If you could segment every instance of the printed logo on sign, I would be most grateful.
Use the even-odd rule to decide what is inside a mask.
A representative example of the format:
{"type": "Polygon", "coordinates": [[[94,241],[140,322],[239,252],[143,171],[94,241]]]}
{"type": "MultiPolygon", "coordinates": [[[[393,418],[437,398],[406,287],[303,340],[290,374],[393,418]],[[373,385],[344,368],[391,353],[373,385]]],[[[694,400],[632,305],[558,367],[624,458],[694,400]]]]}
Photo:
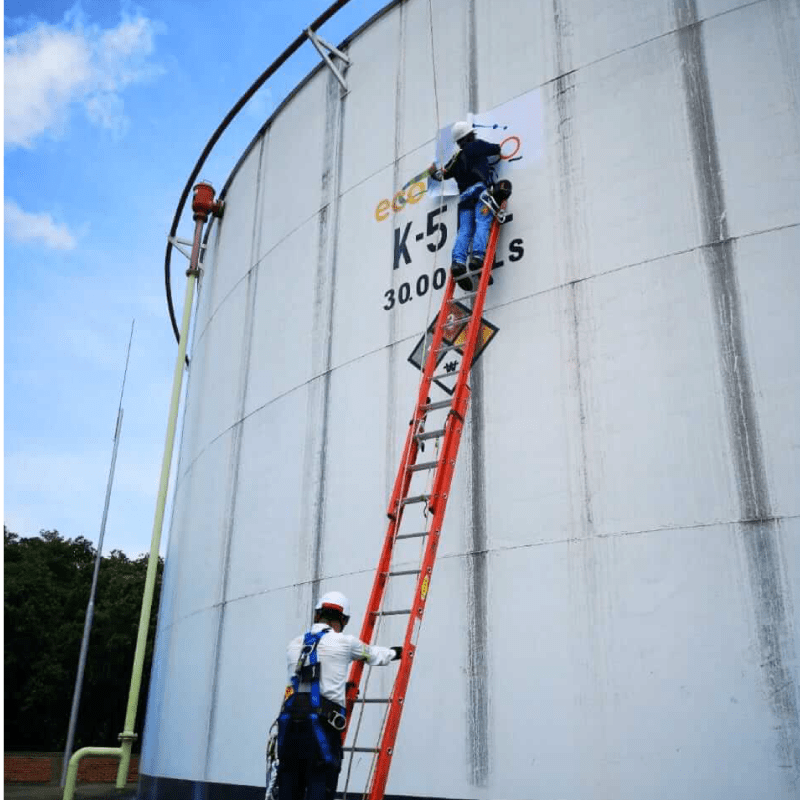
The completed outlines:
{"type": "MultiPolygon", "coordinates": [[[[378,224],[388,220],[390,229],[386,231],[384,262],[387,268],[391,257],[391,279],[381,298],[376,298],[386,312],[393,312],[417,299],[432,300],[431,295],[446,286],[453,244],[459,227],[459,191],[455,179],[436,181],[431,177],[431,166],[445,166],[456,150],[451,131],[454,120],[439,130],[431,152],[420,151],[410,171],[423,169],[416,174],[403,175],[394,187],[394,194],[380,200],[368,210],[378,224]]],[[[482,114],[469,114],[466,118],[479,138],[500,145],[500,154],[492,157],[495,182],[521,173],[529,185],[543,161],[544,145],[544,122],[542,90],[536,89],[482,114]]],[[[513,209],[506,214],[492,270],[524,260],[525,242],[515,226],[513,209]]],[[[492,332],[483,331],[480,339],[487,344],[492,332]]],[[[444,367],[449,371],[453,354],[444,367]]],[[[480,213],[491,214],[487,205],[480,213]]],[[[403,164],[413,163],[404,159],[403,164]]]]}
{"type": "Polygon", "coordinates": [[[421,589],[421,598],[424,602],[428,591],[429,581],[429,576],[426,575],[423,581],[421,589]]]}
{"type": "Polygon", "coordinates": [[[406,190],[404,189],[397,192],[394,196],[391,201],[384,199],[379,202],[375,210],[375,219],[380,222],[388,218],[391,212],[397,213],[402,211],[405,207],[407,203],[416,204],[427,191],[426,184],[421,182],[415,182],[406,190]]]}
{"type": "MultiPolygon", "coordinates": [[[[391,199],[385,198],[379,201],[374,211],[375,220],[381,222],[389,218],[392,213],[397,214],[405,210],[406,206],[417,204],[429,191],[433,185],[422,181],[428,180],[429,172],[426,170],[416,176],[405,186],[394,194],[391,199]]],[[[523,156],[519,155],[522,143],[520,135],[509,135],[500,141],[501,151],[496,166],[502,162],[509,163],[523,160],[523,156]]],[[[439,142],[437,146],[437,160],[445,162],[448,158],[440,153],[448,153],[453,147],[447,141],[449,126],[442,129],[439,134],[439,142]]],[[[475,128],[505,128],[508,126],[490,125],[482,125],[476,122],[475,128]]],[[[448,191],[443,190],[443,194],[454,195],[458,192],[448,191]]]]}

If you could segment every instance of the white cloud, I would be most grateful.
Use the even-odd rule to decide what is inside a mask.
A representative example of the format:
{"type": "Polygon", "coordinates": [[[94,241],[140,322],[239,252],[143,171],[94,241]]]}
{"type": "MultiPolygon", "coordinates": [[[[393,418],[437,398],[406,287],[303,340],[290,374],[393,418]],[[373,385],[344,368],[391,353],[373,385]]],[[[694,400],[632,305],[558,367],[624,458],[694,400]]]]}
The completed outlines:
{"type": "Polygon", "coordinates": [[[10,237],[19,242],[32,242],[39,241],[51,248],[61,250],[72,250],[77,243],[75,238],[66,225],[55,223],[50,214],[44,213],[30,213],[23,210],[12,200],[6,199],[4,203],[5,221],[6,230],[10,237]]]}
{"type": "Polygon", "coordinates": [[[152,53],[156,25],[145,17],[124,18],[117,27],[106,30],[84,24],[79,13],[70,12],[61,27],[39,22],[28,30],[6,39],[4,43],[5,117],[6,145],[31,148],[38,137],[45,133],[57,136],[63,133],[71,108],[81,104],[91,122],[118,134],[123,132],[127,123],[120,94],[126,86],[152,78],[160,70],[147,60],[152,53]]]}

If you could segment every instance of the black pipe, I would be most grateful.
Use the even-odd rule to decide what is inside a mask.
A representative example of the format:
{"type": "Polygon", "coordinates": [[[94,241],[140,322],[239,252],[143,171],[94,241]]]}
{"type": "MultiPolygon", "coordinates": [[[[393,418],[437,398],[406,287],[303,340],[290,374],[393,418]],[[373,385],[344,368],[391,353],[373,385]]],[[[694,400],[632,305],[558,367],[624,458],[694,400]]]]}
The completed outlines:
{"type": "MultiPolygon", "coordinates": [[[[224,131],[245,105],[265,82],[270,77],[297,51],[307,38],[307,32],[303,31],[282,53],[254,82],[231,109],[209,139],[189,177],[181,195],[173,220],[168,239],[165,256],[165,286],[170,319],[177,342],[181,338],[175,316],[171,290],[171,255],[173,244],[168,240],[175,237],[187,198],[206,160],[224,131]]],[[[310,31],[316,31],[351,0],[338,0],[309,25],[310,31]]]]}

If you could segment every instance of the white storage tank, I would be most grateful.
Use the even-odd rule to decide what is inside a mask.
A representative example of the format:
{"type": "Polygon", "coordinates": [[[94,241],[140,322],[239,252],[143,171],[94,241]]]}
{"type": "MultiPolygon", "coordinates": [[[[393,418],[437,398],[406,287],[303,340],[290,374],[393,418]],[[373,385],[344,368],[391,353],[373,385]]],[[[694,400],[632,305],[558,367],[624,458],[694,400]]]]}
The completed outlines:
{"type": "MultiPolygon", "coordinates": [[[[386,509],[421,377],[408,359],[438,309],[456,226],[456,198],[423,181],[401,188],[440,153],[450,124],[468,118],[484,139],[504,143],[501,173],[515,185],[483,316],[497,331],[473,370],[473,394],[386,796],[483,800],[787,800],[800,797],[799,661],[800,527],[800,4],[795,0],[408,0],[392,3],[341,46],[350,59],[345,91],[323,63],[269,120],[231,178],[223,220],[214,223],[200,294],[142,757],[140,798],[263,798],[265,738],[283,697],[286,643],[309,626],[316,597],[333,588],[348,594],[354,607],[349,632],[358,633],[386,528],[386,509]]],[[[380,644],[402,644],[403,622],[384,623],[380,644]]],[[[374,671],[371,684],[388,691],[396,666],[374,671]]],[[[398,587],[388,601],[405,602],[398,587]]]]}

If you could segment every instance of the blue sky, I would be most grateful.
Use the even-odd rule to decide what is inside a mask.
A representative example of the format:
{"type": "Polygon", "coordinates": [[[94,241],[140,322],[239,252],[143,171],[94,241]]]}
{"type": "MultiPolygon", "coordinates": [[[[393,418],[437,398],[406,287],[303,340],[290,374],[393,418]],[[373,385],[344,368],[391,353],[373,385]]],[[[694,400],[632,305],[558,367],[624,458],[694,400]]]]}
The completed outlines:
{"type": "MultiPolygon", "coordinates": [[[[120,549],[132,558],[149,550],[176,346],[167,312],[163,282],[165,240],[182,189],[210,134],[252,82],[333,0],[226,2],[167,0],[138,4],[92,0],[75,4],[45,1],[6,0],[4,75],[4,522],[23,537],[54,528],[69,537],[84,536],[96,543],[101,520],[126,351],[132,320],[136,319],[124,399],[124,420],[103,550],[120,549]]],[[[320,58],[309,42],[261,89],[224,136],[200,174],[220,190],[245,146],[275,107],[320,58]]],[[[335,45],[386,4],[384,0],[354,0],[318,33],[335,45]]],[[[184,258],[173,254],[173,296],[179,316],[184,288],[184,258]]],[[[178,235],[190,239],[193,223],[186,213],[178,235]]],[[[161,551],[165,553],[168,516],[161,551]]]]}

